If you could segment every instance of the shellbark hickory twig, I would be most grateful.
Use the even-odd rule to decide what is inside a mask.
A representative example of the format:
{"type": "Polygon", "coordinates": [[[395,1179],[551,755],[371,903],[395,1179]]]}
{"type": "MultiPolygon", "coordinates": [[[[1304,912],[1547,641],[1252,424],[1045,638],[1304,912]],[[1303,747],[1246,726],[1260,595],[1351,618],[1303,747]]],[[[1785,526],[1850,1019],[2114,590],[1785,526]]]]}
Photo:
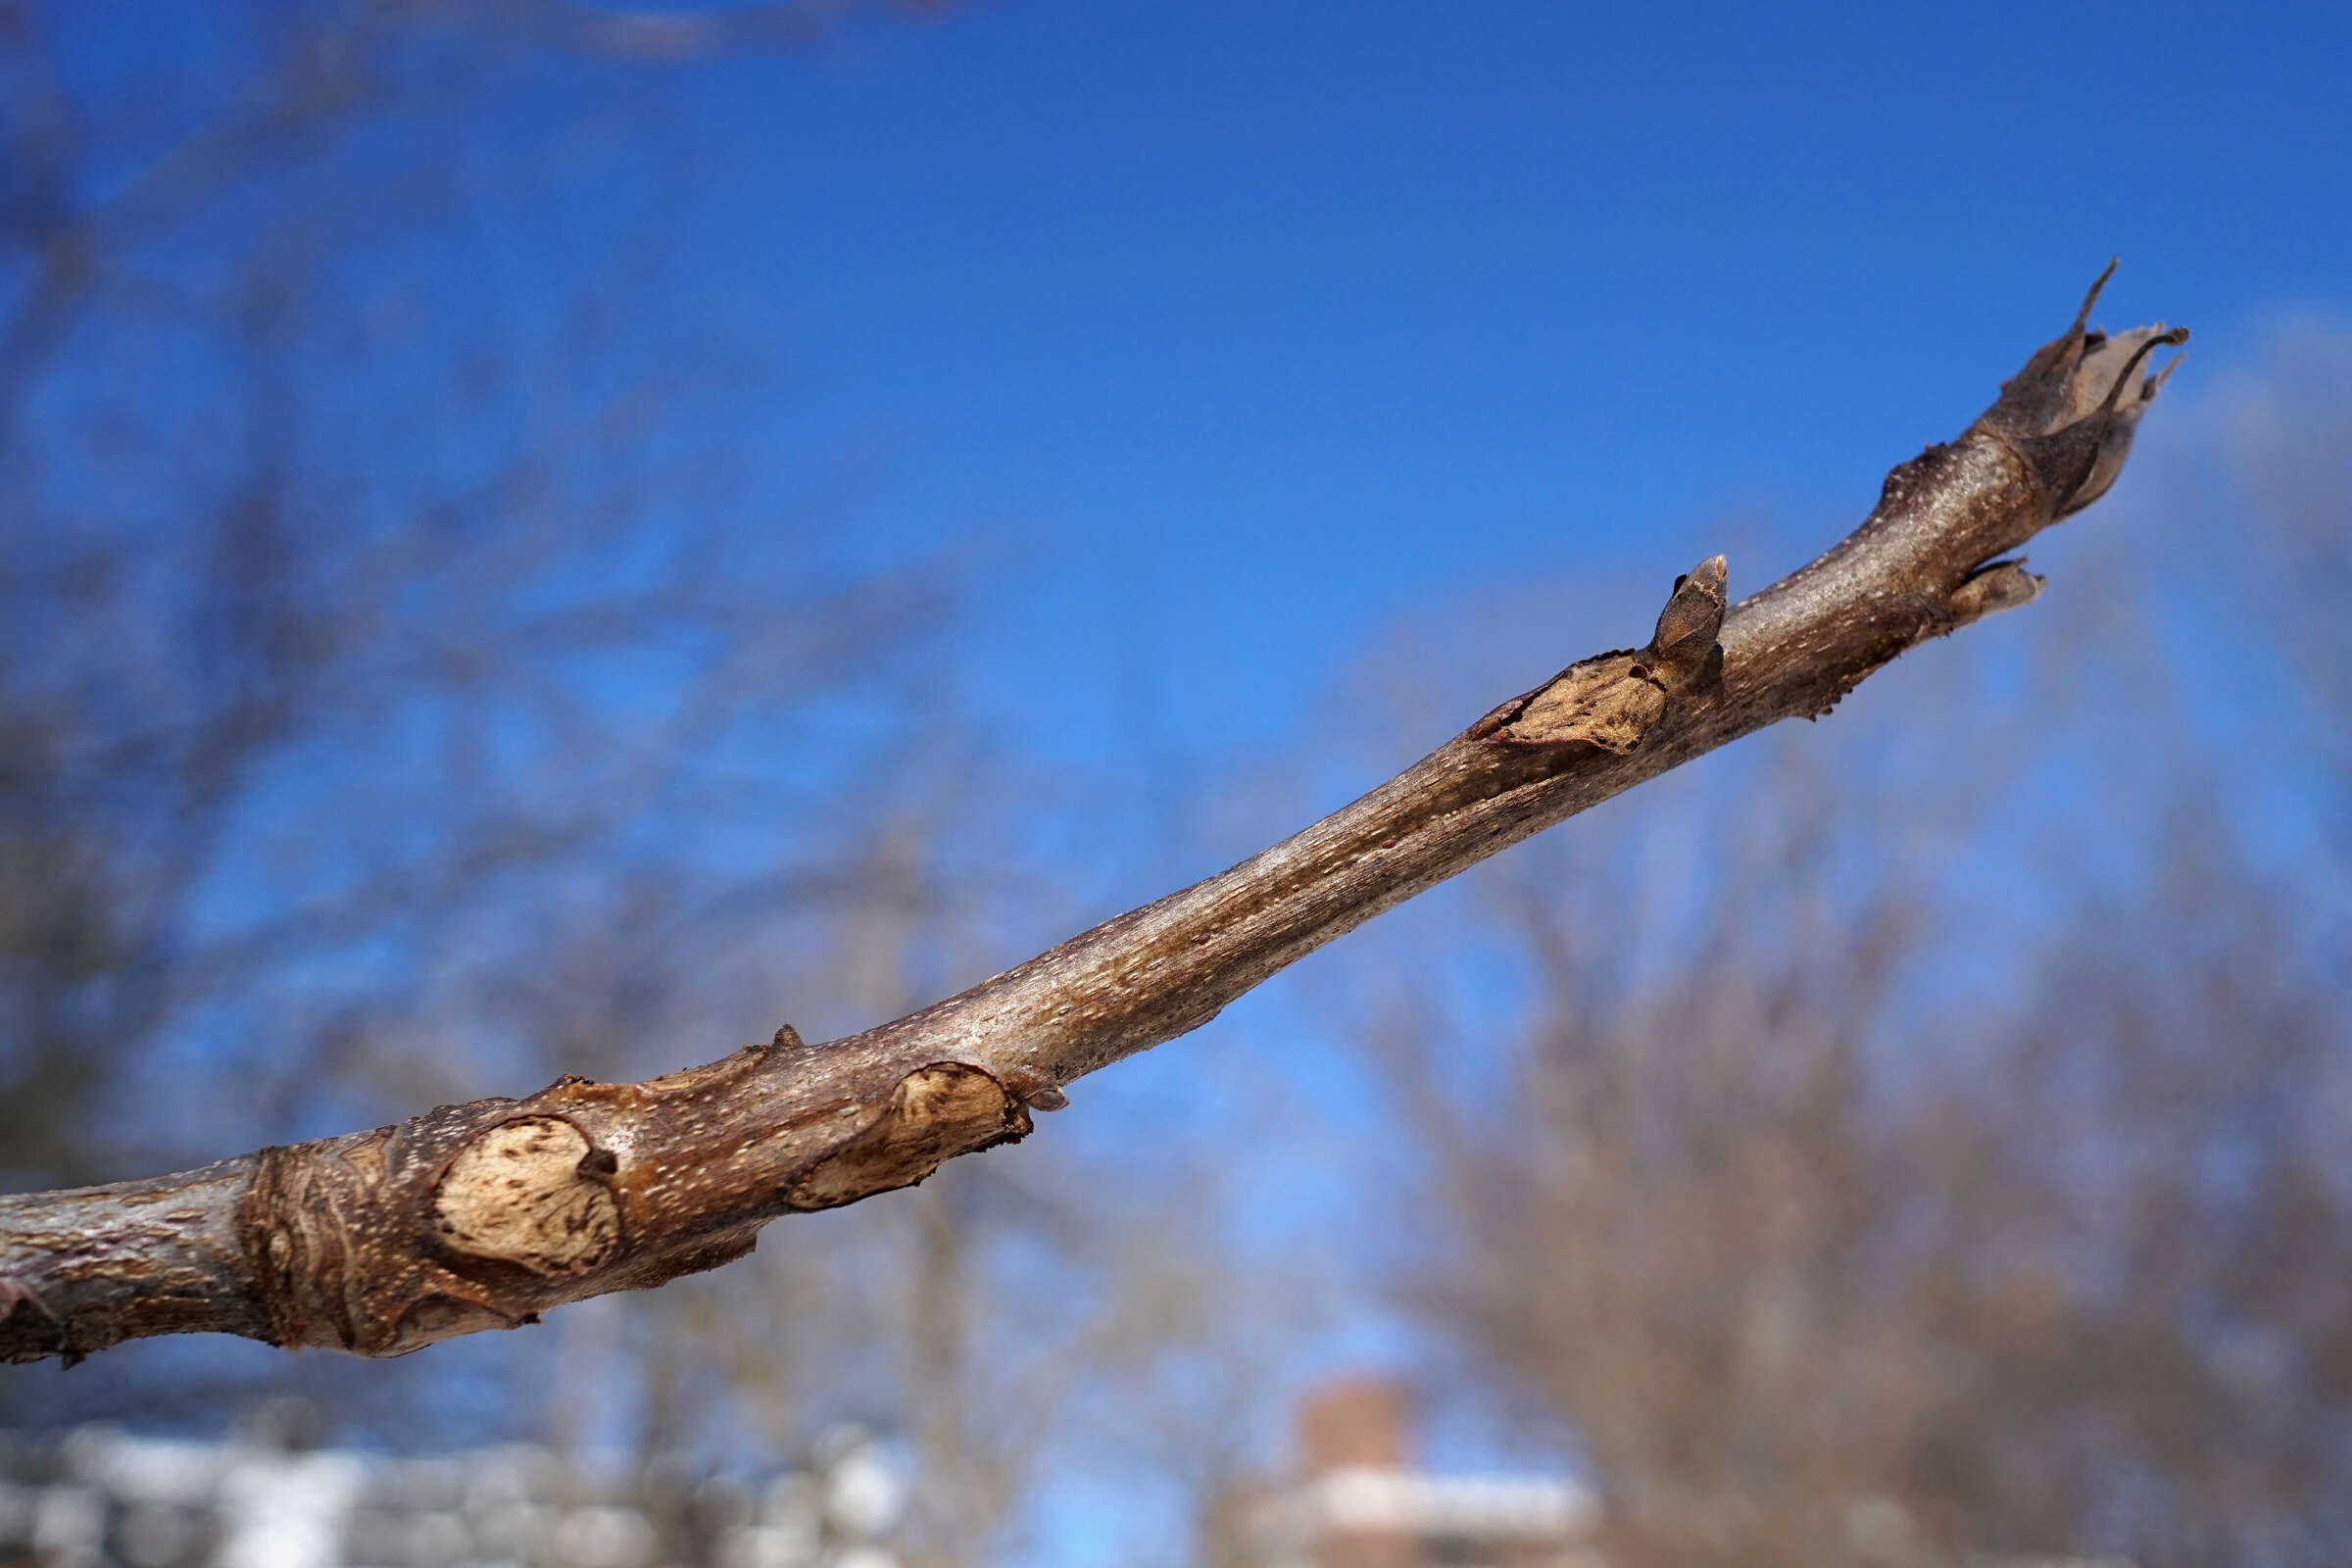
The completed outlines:
{"type": "Polygon", "coordinates": [[[2150,352],[2188,334],[2156,326],[2108,335],[2086,327],[2097,284],[2071,326],[2039,350],[1964,433],[1894,467],[1870,517],[1814,563],[1734,606],[1720,555],[1679,577],[1645,647],[1589,658],[1498,708],[1388,783],[1264,853],[912,1015],[813,1049],[789,1030],[710,1064],[632,1085],[566,1077],[532,1096],[441,1107],[402,1124],[235,1157],[193,1171],[81,1190],[0,1197],[0,1357],[75,1359],[130,1338],[200,1330],[385,1356],[462,1333],[532,1323],[550,1307],[715,1266],[749,1251],[761,1225],[787,1211],[828,1208],[921,1180],[947,1158],[1023,1138],[1072,1080],[1198,1026],[1278,968],[1486,856],[1698,755],[1785,717],[1821,714],[1873,671],[1920,642],[2034,599],[2042,584],[2011,553],[2110,488],[2165,374],[2144,373],[2150,352]]]}

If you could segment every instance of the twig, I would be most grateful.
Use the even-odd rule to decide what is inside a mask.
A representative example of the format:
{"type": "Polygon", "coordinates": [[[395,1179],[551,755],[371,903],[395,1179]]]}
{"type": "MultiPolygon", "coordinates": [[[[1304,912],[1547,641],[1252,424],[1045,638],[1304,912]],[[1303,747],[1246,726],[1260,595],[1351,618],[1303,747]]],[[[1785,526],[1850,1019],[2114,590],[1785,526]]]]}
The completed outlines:
{"type": "Polygon", "coordinates": [[[1493,711],[1394,780],[1264,853],[908,1017],[813,1049],[789,1030],[714,1063],[630,1086],[567,1076],[534,1096],[439,1108],[401,1125],[255,1153],[177,1175],[68,1192],[0,1197],[0,1356],[75,1358],[129,1338],[175,1332],[226,1331],[280,1345],[393,1355],[461,1333],[527,1324],[555,1305],[716,1266],[750,1250],[760,1226],[785,1211],[829,1208],[921,1180],[947,1158],[1024,1137],[1033,1111],[1060,1107],[1066,1082],[1201,1025],[1229,1002],[1311,950],[1505,846],[1733,739],[1791,715],[1815,716],[1910,646],[2034,598],[2042,582],[2006,554],[2107,490],[2164,375],[2140,376],[2152,348],[2185,341],[2186,330],[2085,331],[2096,284],[2072,327],[2034,355],[1962,436],[1895,467],[1871,517],[1821,559],[1727,612],[1723,557],[1677,580],[1647,647],[1589,658],[1493,711]]]}

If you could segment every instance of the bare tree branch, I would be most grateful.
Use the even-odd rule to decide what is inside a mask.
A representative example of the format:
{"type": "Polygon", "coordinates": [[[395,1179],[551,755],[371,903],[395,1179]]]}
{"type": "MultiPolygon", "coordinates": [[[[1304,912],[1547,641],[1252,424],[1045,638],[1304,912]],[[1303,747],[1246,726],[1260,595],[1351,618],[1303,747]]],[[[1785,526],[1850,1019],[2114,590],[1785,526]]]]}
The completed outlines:
{"type": "Polygon", "coordinates": [[[2164,375],[2140,375],[2154,347],[2185,341],[2186,330],[2145,326],[2113,337],[2085,328],[2097,284],[2073,325],[2038,352],[1964,434],[1893,468],[1873,514],[1827,555],[1727,612],[1723,557],[1678,579],[1647,647],[1591,658],[1495,710],[1405,772],[1277,847],[910,1016],[812,1050],[789,1030],[717,1062],[633,1085],[565,1077],[532,1097],[442,1107],[404,1124],[245,1155],[174,1177],[0,1199],[0,1352],[15,1360],[83,1355],[132,1337],[190,1331],[232,1332],[279,1345],[394,1355],[460,1333],[530,1323],[546,1308],[615,1290],[646,1288],[739,1257],[778,1213],[833,1207],[921,1180],[947,1158],[1024,1137],[1032,1110],[1059,1107],[1063,1083],[1199,1026],[1234,999],[1302,955],[1505,846],[1738,737],[1791,715],[1818,716],[1874,670],[1916,644],[2034,597],[2042,581],[2004,555],[2110,487],[2164,375]]]}

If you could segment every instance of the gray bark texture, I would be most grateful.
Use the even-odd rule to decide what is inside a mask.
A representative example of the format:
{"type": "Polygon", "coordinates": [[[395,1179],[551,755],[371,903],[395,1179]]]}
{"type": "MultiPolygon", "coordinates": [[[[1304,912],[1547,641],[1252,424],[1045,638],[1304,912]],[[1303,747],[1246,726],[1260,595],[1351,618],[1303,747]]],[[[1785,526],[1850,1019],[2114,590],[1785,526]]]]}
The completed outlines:
{"type": "Polygon", "coordinates": [[[74,1360],[130,1338],[223,1331],[278,1345],[395,1355],[458,1334],[528,1324],[552,1306],[714,1267],[750,1250],[761,1225],[787,1211],[831,1208],[921,1180],[948,1158],[1022,1138],[1071,1080],[1195,1028],[1285,964],[1498,850],[1735,738],[1788,717],[1821,715],[1873,671],[1914,645],[2035,597],[2042,583],[2009,553],[2108,490],[2164,375],[2142,373],[2154,348],[2186,340],[2185,329],[2088,330],[2096,284],[2071,327],[2037,351],[1966,432],[1894,467],[1869,518],[1815,563],[1728,608],[1726,562],[1716,556],[1677,580],[1646,647],[1590,657],[1494,710],[1405,771],[1282,844],[909,1016],[822,1046],[806,1047],[790,1029],[715,1062],[633,1085],[565,1077],[534,1095],[441,1107],[402,1124],[238,1156],[191,1172],[65,1192],[0,1197],[0,1356],[74,1360]]]}

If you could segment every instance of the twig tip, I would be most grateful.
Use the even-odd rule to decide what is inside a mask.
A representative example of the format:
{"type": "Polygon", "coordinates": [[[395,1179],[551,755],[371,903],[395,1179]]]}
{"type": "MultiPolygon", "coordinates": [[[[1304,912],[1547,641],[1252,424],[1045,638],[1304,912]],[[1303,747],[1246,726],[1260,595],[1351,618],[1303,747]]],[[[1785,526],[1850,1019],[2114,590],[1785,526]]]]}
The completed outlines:
{"type": "Polygon", "coordinates": [[[2109,262],[2089,287],[2070,330],[2069,336],[2082,331],[2088,321],[2089,316],[2106,283],[2111,279],[2119,265],[2119,257],[2111,255],[2109,262]]]}

